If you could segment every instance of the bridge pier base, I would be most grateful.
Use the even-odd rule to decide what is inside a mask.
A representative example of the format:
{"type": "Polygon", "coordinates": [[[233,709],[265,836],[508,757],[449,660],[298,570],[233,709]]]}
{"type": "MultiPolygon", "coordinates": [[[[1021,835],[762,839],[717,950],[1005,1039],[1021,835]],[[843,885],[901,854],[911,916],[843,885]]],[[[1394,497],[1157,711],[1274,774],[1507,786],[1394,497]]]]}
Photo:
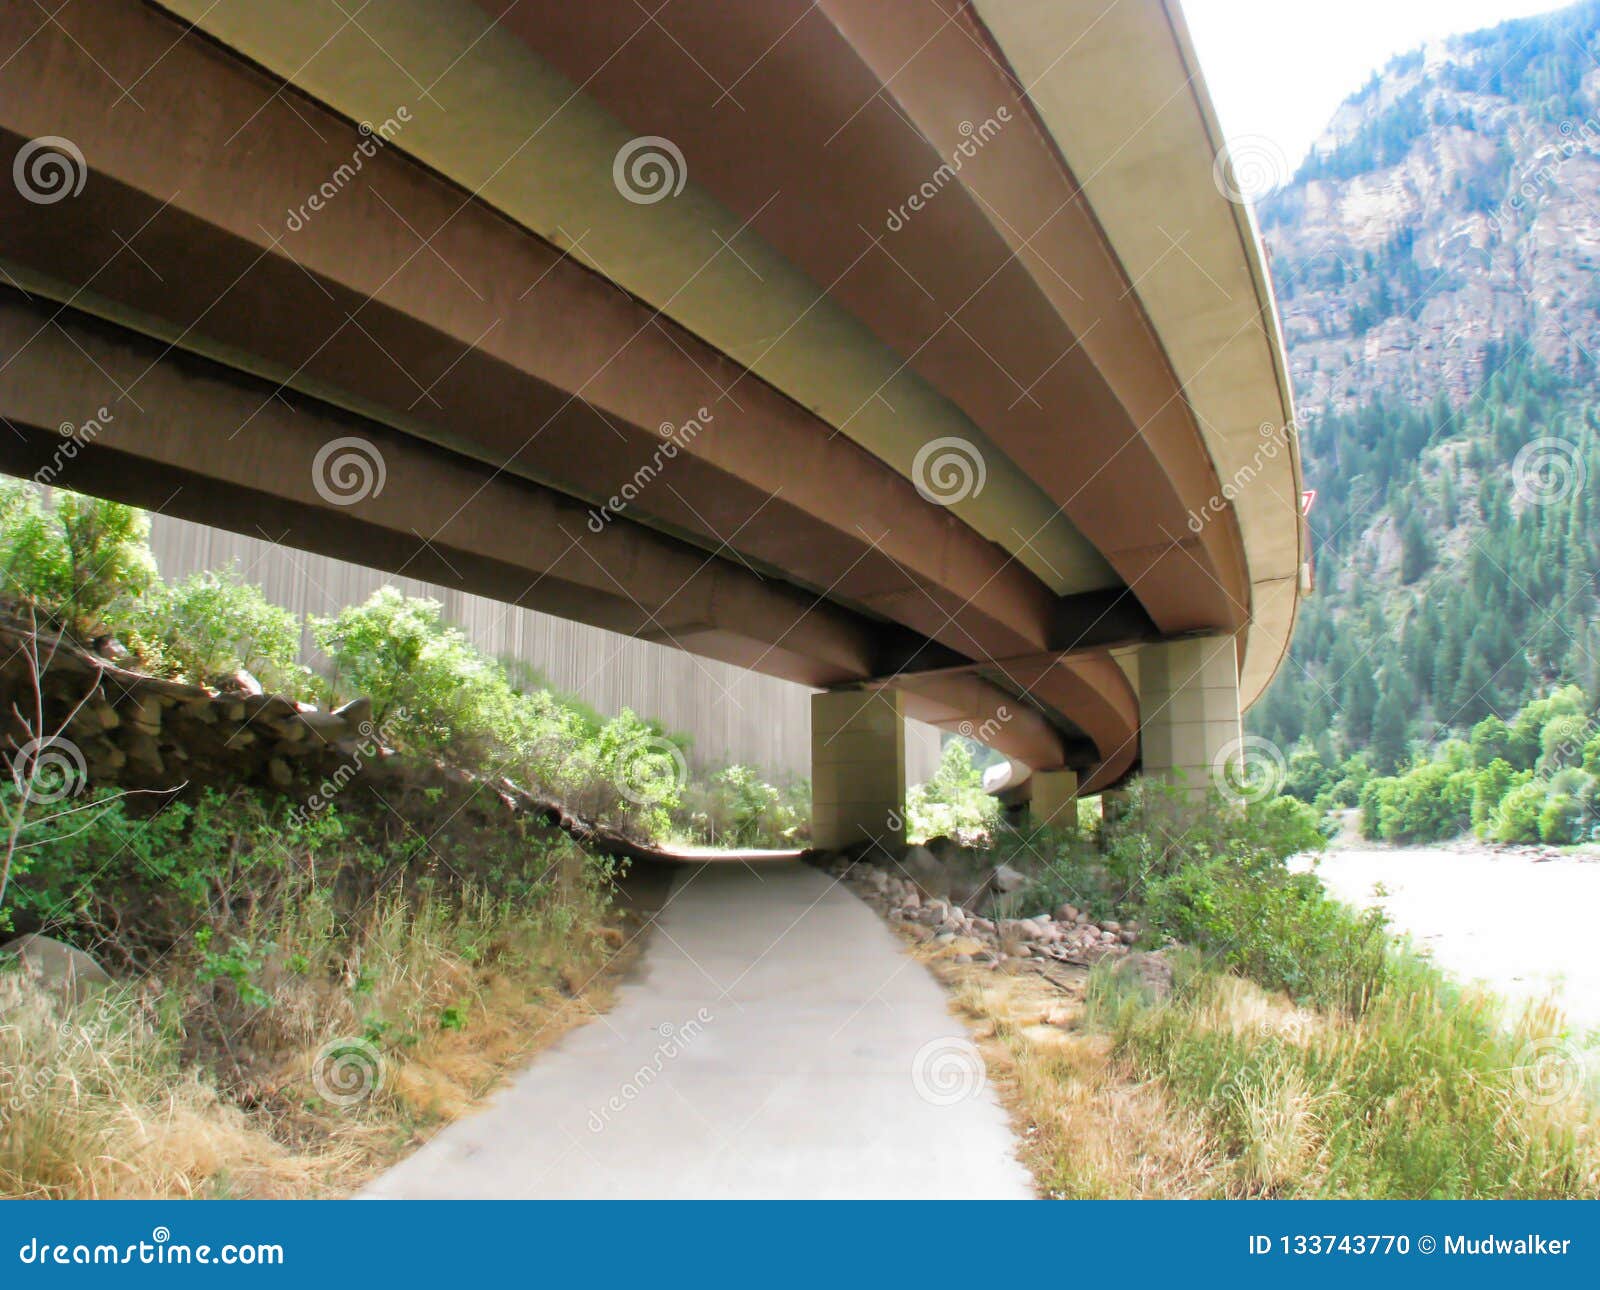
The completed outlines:
{"type": "Polygon", "coordinates": [[[1072,769],[1051,771],[1037,771],[1031,776],[1032,794],[1029,805],[1029,817],[1032,827],[1075,830],[1077,825],[1077,805],[1078,775],[1072,769]]]}
{"type": "Polygon", "coordinates": [[[1236,754],[1240,747],[1241,722],[1235,637],[1229,634],[1161,643],[1141,649],[1138,660],[1141,752],[1144,775],[1183,785],[1191,795],[1202,796],[1213,786],[1218,759],[1236,754]]]}
{"type": "Polygon", "coordinates": [[[813,696],[811,716],[812,764],[812,846],[830,851],[862,843],[879,845],[897,855],[905,842],[906,744],[903,694],[893,690],[847,691],[822,692],[813,696]]]}

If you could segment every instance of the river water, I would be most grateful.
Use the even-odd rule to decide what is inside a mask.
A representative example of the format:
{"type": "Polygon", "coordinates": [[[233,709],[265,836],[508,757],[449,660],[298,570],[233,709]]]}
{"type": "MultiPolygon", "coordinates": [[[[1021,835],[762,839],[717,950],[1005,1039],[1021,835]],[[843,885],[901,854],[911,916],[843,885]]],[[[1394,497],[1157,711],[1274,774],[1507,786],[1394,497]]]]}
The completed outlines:
{"type": "Polygon", "coordinates": [[[1538,860],[1529,855],[1481,850],[1335,849],[1322,856],[1316,869],[1330,893],[1351,904],[1382,907],[1397,931],[1409,933],[1417,947],[1459,979],[1480,981],[1512,1001],[1554,997],[1573,1023],[1583,1029],[1600,1028],[1600,856],[1538,860]],[[1386,895],[1375,894],[1380,883],[1386,895]]]}

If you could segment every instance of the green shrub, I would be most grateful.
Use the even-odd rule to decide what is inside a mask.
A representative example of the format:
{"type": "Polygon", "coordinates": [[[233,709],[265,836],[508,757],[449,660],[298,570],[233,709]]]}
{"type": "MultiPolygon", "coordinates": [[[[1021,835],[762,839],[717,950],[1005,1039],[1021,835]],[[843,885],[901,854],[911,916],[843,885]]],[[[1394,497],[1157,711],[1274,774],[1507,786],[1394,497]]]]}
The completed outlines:
{"type": "Polygon", "coordinates": [[[1594,815],[1596,781],[1577,767],[1568,767],[1552,775],[1539,816],[1539,840],[1554,845],[1569,845],[1588,840],[1594,815]]]}
{"type": "Polygon", "coordinates": [[[1356,912],[1328,896],[1314,872],[1291,872],[1279,862],[1225,856],[1191,862],[1169,877],[1153,880],[1140,912],[1152,930],[1195,947],[1269,989],[1281,989],[1298,1000],[1358,1014],[1384,979],[1386,948],[1382,915],[1376,911],[1356,912]]]}
{"type": "Polygon", "coordinates": [[[1531,843],[1539,841],[1539,825],[1548,785],[1542,780],[1530,779],[1510,789],[1495,810],[1489,825],[1489,837],[1496,841],[1510,843],[1531,843]]]}
{"type": "Polygon", "coordinates": [[[1365,837],[1408,843],[1443,840],[1458,836],[1470,826],[1479,774],[1466,765],[1463,745],[1454,745],[1447,760],[1419,763],[1400,775],[1370,780],[1362,792],[1362,826],[1365,837]]]}
{"type": "Polygon", "coordinates": [[[348,607],[333,617],[311,619],[312,637],[333,663],[332,691],[339,697],[367,696],[373,703],[374,721],[408,747],[437,754],[449,751],[465,763],[485,759],[513,735],[515,696],[501,667],[474,647],[461,632],[444,624],[439,602],[404,596],[396,587],[384,586],[361,605],[348,607]]]}
{"type": "Polygon", "coordinates": [[[1479,769],[1474,779],[1471,818],[1474,832],[1480,837],[1485,836],[1496,808],[1510,789],[1527,778],[1527,773],[1518,773],[1502,758],[1497,757],[1479,769]]]}
{"type": "Polygon", "coordinates": [[[0,596],[32,605],[70,629],[86,634],[116,629],[141,594],[155,581],[155,565],[148,546],[149,522],[145,511],[61,490],[47,507],[38,486],[14,480],[0,481],[0,596]]]}
{"type": "Polygon", "coordinates": [[[269,601],[258,587],[246,583],[232,566],[217,572],[199,572],[171,585],[153,587],[137,608],[135,619],[141,639],[154,647],[172,670],[198,683],[241,668],[256,674],[267,688],[297,693],[306,685],[307,671],[295,663],[300,641],[300,623],[293,613],[269,601]]]}
{"type": "Polygon", "coordinates": [[[755,767],[734,764],[714,774],[707,785],[695,785],[685,796],[683,814],[687,833],[696,841],[718,846],[749,848],[782,848],[797,845],[808,826],[809,788],[804,784],[781,788],[765,780],[755,767]]]}
{"type": "Polygon", "coordinates": [[[969,742],[958,737],[947,741],[942,749],[940,763],[933,777],[925,784],[913,786],[907,793],[907,831],[910,838],[918,842],[937,836],[949,836],[969,842],[990,833],[999,820],[1000,808],[998,800],[984,790],[981,773],[974,763],[969,742]]]}
{"type": "Polygon", "coordinates": [[[1358,914],[1328,897],[1314,873],[1291,871],[1288,859],[1321,850],[1326,841],[1317,811],[1289,795],[1238,804],[1215,796],[1199,800],[1175,787],[1143,780],[1129,787],[1124,811],[1103,824],[1098,842],[1068,831],[1042,831],[1000,838],[998,854],[1031,878],[1016,902],[1019,917],[1044,912],[1067,900],[1100,919],[1136,920],[1145,926],[1145,941],[1158,943],[1169,938],[1192,946],[1212,961],[1309,1002],[1358,1012],[1384,977],[1385,947],[1380,914],[1358,914]]]}

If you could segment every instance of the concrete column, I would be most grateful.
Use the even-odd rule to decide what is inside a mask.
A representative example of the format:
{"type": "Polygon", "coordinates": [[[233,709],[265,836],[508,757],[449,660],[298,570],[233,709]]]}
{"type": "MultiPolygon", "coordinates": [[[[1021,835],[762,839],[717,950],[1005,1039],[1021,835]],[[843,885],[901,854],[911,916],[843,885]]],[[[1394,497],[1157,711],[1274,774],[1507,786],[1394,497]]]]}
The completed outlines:
{"type": "Polygon", "coordinates": [[[812,696],[811,730],[812,750],[812,845],[820,849],[839,849],[858,843],[876,843],[892,851],[905,844],[906,747],[903,694],[893,690],[823,692],[812,696]]]}
{"type": "Polygon", "coordinates": [[[1235,639],[1231,636],[1215,636],[1163,643],[1142,648],[1139,660],[1142,765],[1145,776],[1183,783],[1195,795],[1202,795],[1214,785],[1214,769],[1221,758],[1236,754],[1242,743],[1235,639]]]}
{"type": "Polygon", "coordinates": [[[1068,769],[1052,771],[1036,771],[1031,775],[1032,793],[1029,806],[1030,822],[1034,828],[1047,827],[1055,829],[1075,830],[1077,826],[1077,801],[1078,777],[1075,771],[1068,769]]]}

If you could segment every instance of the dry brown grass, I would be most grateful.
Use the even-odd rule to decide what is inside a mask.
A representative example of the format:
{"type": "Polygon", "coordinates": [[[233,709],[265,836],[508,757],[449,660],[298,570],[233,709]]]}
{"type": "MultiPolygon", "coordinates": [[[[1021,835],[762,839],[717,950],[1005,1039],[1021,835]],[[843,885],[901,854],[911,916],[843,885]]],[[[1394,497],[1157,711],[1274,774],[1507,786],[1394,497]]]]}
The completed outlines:
{"type": "Polygon", "coordinates": [[[1513,1034],[1503,1030],[1497,1003],[1470,992],[1443,999],[1428,994],[1426,980],[1359,1017],[1305,1009],[1244,979],[1213,973],[1196,975],[1170,1002],[1147,1001],[1086,970],[1013,965],[1002,971],[935,960],[929,965],[952,989],[952,1006],[970,1025],[1023,1140],[1023,1155],[1045,1194],[1054,1197],[1207,1198],[1338,1196],[1581,1196],[1595,1194],[1597,1118],[1577,1078],[1576,1047],[1556,1047],[1543,1091],[1521,1045],[1531,1036],[1563,1034],[1559,1016],[1534,1017],[1513,1034]]]}
{"type": "Polygon", "coordinates": [[[1083,993],[1088,971],[1080,968],[1005,971],[935,962],[935,972],[953,990],[952,1007],[970,1026],[1023,1141],[1023,1156],[1045,1195],[1061,1198],[1188,1198],[1214,1195],[1215,1152],[1196,1124],[1175,1108],[1158,1084],[1129,1078],[1111,1061],[1109,1038],[1083,1028],[1083,993]]]}
{"type": "MultiPolygon", "coordinates": [[[[1044,1193],[1056,1198],[1216,1198],[1274,1194],[1317,1175],[1322,1128],[1334,1095],[1312,1092],[1292,1069],[1267,1090],[1235,1089],[1238,1116],[1250,1129],[1240,1149],[1229,1153],[1211,1135],[1202,1117],[1180,1104],[1161,1079],[1144,1078],[1113,1055],[1113,1038],[1086,1025],[1084,999],[1090,971],[1072,967],[995,969],[951,963],[948,956],[917,946],[913,950],[952,991],[952,1008],[969,1024],[1017,1126],[1025,1159],[1044,1193]]],[[[1239,978],[1227,978],[1195,1013],[1196,1028],[1304,1045],[1327,1026],[1326,1019],[1239,978]]]]}
{"type": "Polygon", "coordinates": [[[348,1194],[452,1120],[470,1112],[511,1071],[566,1032],[608,1007],[615,982],[634,952],[614,927],[553,934],[511,921],[500,932],[520,945],[492,945],[480,956],[461,952],[460,921],[424,908],[407,913],[396,904],[377,912],[357,958],[341,964],[340,973],[288,971],[275,959],[260,978],[271,987],[271,1007],[254,1008],[191,981],[148,982],[107,995],[66,1015],[19,974],[0,976],[0,1196],[107,1198],[317,1198],[348,1194]],[[318,1097],[312,1070],[329,1040],[366,1036],[380,1055],[383,1078],[370,1095],[347,1107],[318,1097]],[[195,1062],[194,1032],[216,1020],[209,1046],[215,1061],[195,1062]]]}

